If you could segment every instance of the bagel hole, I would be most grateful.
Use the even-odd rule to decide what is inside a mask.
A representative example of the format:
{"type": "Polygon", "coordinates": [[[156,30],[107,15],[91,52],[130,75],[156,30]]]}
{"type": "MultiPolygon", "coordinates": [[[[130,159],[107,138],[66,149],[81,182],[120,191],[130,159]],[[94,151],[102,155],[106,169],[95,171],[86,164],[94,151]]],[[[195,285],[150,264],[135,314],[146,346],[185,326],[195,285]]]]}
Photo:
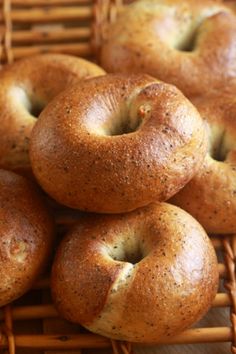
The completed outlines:
{"type": "Polygon", "coordinates": [[[183,47],[177,49],[180,51],[187,52],[193,52],[195,50],[196,44],[196,39],[193,40],[185,44],[183,47]]]}
{"type": "Polygon", "coordinates": [[[196,30],[188,36],[185,41],[177,46],[176,49],[180,51],[187,52],[193,52],[195,50],[196,46],[197,38],[198,34],[198,30],[196,30]]]}
{"type": "Polygon", "coordinates": [[[144,117],[152,110],[149,104],[145,104],[137,105],[128,104],[128,108],[124,108],[115,116],[110,117],[105,124],[105,129],[106,135],[111,136],[116,136],[133,133],[137,131],[141,126],[144,121],[144,117]]]}
{"type": "Polygon", "coordinates": [[[218,149],[214,149],[211,154],[211,157],[215,160],[220,162],[224,162],[226,158],[226,154],[227,156],[226,152],[222,151],[221,152],[220,146],[218,149]]]}
{"type": "Polygon", "coordinates": [[[29,108],[28,111],[30,114],[36,118],[38,118],[41,112],[42,112],[46,105],[44,103],[40,102],[33,102],[29,108]]]}
{"type": "Polygon", "coordinates": [[[38,118],[38,117],[44,108],[45,108],[46,104],[43,100],[35,96],[30,96],[24,88],[20,87],[13,87],[11,91],[14,99],[14,103],[16,103],[22,107],[23,106],[24,108],[28,113],[36,118],[38,118]]]}
{"type": "Polygon", "coordinates": [[[226,137],[226,133],[225,131],[220,135],[219,139],[216,144],[214,144],[210,152],[211,157],[215,160],[220,162],[224,162],[226,159],[228,152],[228,151],[225,146],[224,142],[226,137]]]}
{"type": "Polygon", "coordinates": [[[138,263],[143,259],[145,258],[145,256],[140,247],[138,244],[134,245],[135,244],[131,241],[130,245],[128,239],[128,243],[120,245],[117,245],[113,246],[112,250],[109,251],[109,255],[113,260],[123,262],[127,262],[134,265],[138,263]]]}
{"type": "Polygon", "coordinates": [[[141,120],[138,116],[137,119],[132,121],[130,120],[132,119],[127,119],[127,120],[122,122],[122,121],[110,128],[108,133],[107,135],[111,136],[115,136],[127,134],[132,133],[138,130],[138,129],[141,124],[141,120]]]}

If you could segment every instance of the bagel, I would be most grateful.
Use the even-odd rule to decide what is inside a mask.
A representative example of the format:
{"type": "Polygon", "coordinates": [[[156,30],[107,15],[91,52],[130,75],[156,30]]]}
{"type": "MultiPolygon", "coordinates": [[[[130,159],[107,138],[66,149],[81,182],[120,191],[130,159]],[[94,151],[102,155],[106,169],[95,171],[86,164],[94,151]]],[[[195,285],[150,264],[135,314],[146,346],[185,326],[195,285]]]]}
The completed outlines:
{"type": "Polygon", "coordinates": [[[29,167],[28,146],[32,128],[36,121],[38,115],[48,102],[59,93],[66,88],[82,79],[89,77],[103,74],[104,72],[101,68],[85,60],[66,55],[56,54],[44,54],[23,59],[5,67],[0,73],[0,136],[1,140],[0,153],[0,167],[15,170],[29,167]]]}
{"type": "Polygon", "coordinates": [[[127,214],[117,215],[100,215],[85,219],[70,232],[60,245],[53,264],[51,282],[53,299],[60,314],[68,320],[82,325],[93,332],[115,339],[136,342],[158,342],[176,334],[193,324],[203,316],[210,306],[216,294],[218,283],[218,274],[217,261],[213,246],[200,224],[184,211],[169,204],[161,203],[150,205],[127,214]]]}
{"type": "MultiPolygon", "coordinates": [[[[210,94],[204,97],[192,99],[192,101],[208,124],[209,148],[202,167],[190,182],[176,195],[170,201],[179,206],[187,211],[197,219],[209,233],[226,234],[236,232],[236,129],[236,95],[232,92],[223,93],[222,92],[210,94]]],[[[236,86],[233,91],[236,92],[236,86]]]]}
{"type": "Polygon", "coordinates": [[[109,72],[117,72],[130,73],[143,72],[164,81],[176,85],[186,96],[203,95],[213,88],[221,88],[222,84],[236,80],[236,16],[227,6],[208,0],[141,0],[125,7],[124,11],[119,15],[117,21],[109,27],[108,33],[101,46],[100,60],[103,67],[109,72]]]}
{"type": "Polygon", "coordinates": [[[231,8],[235,13],[236,11],[236,4],[234,0],[228,0],[224,3],[231,8]]]}
{"type": "Polygon", "coordinates": [[[206,152],[206,140],[204,124],[198,112],[177,88],[154,79],[146,75],[141,74],[127,77],[122,75],[106,75],[99,78],[94,78],[69,89],[55,98],[41,114],[32,132],[30,148],[30,155],[33,172],[43,189],[58,202],[70,207],[88,211],[103,213],[116,213],[130,211],[155,201],[163,201],[177,192],[193,177],[202,161],[206,152]]]}
{"type": "Polygon", "coordinates": [[[36,187],[24,178],[12,172],[0,170],[0,223],[1,227],[0,246],[0,307],[11,302],[22,295],[31,288],[35,280],[44,271],[52,247],[53,239],[54,223],[36,187]]]}

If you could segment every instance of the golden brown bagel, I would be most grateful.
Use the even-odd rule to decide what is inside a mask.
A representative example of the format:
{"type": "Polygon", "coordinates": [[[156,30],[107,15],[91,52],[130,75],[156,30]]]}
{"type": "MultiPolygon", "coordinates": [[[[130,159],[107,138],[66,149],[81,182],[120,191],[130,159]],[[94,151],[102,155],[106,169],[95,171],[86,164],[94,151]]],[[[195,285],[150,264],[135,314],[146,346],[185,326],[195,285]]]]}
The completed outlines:
{"type": "Polygon", "coordinates": [[[48,194],[61,203],[65,205],[87,211],[111,213],[130,211],[154,201],[162,201],[173,195],[193,177],[203,159],[206,150],[205,127],[199,115],[191,103],[175,87],[156,80],[146,75],[141,74],[127,77],[122,75],[108,75],[98,78],[91,79],[79,85],[65,91],[49,104],[42,113],[33,130],[30,151],[30,155],[33,171],[40,184],[48,194]]]}
{"type": "Polygon", "coordinates": [[[45,54],[26,58],[13,64],[8,66],[0,72],[0,137],[1,141],[0,152],[0,166],[6,168],[15,169],[29,166],[28,149],[29,140],[32,128],[36,121],[38,114],[48,102],[63,90],[82,79],[103,74],[103,70],[94,64],[82,59],[66,55],[52,54],[45,54]]]}
{"type": "Polygon", "coordinates": [[[79,323],[92,331],[108,337],[135,342],[158,342],[176,334],[192,324],[205,314],[215,296],[218,282],[218,272],[216,256],[212,245],[200,224],[184,211],[169,204],[161,203],[151,205],[127,214],[111,216],[98,216],[84,220],[74,228],[62,242],[57,253],[52,270],[52,291],[56,306],[60,314],[70,321],[79,323]]]}
{"type": "Polygon", "coordinates": [[[171,202],[183,208],[191,214],[201,223],[208,233],[220,233],[224,234],[236,232],[236,98],[235,94],[225,93],[221,92],[217,94],[213,94],[200,98],[195,98],[193,102],[199,110],[202,116],[208,122],[209,136],[209,150],[202,167],[194,178],[176,195],[172,198],[171,202]]]}
{"type": "Polygon", "coordinates": [[[8,171],[0,170],[0,225],[1,229],[0,242],[0,307],[14,300],[19,297],[28,290],[29,290],[35,280],[44,269],[51,250],[53,238],[53,230],[54,226],[53,221],[36,187],[24,178],[8,171]]]}
{"type": "Polygon", "coordinates": [[[227,83],[231,80],[236,80],[236,18],[232,11],[225,5],[208,0],[140,0],[126,7],[117,20],[109,29],[107,38],[102,45],[101,52],[101,65],[109,72],[144,72],[164,81],[175,85],[188,96],[205,94],[211,88],[220,88],[223,82],[227,83]]]}

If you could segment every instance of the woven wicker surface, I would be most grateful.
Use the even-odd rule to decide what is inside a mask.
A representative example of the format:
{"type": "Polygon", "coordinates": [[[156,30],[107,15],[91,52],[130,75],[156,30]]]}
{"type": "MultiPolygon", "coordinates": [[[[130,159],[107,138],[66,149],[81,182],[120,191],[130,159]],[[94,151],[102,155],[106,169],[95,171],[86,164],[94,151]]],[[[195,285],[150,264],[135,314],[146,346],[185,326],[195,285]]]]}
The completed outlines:
{"type": "Polygon", "coordinates": [[[11,62],[16,59],[26,56],[42,53],[58,52],[86,57],[93,57],[106,32],[108,22],[114,21],[121,5],[121,0],[98,0],[94,1],[90,0],[0,0],[0,5],[2,8],[0,12],[0,57],[2,62],[11,62]]]}
{"type": "MultiPolygon", "coordinates": [[[[93,58],[98,50],[102,40],[106,35],[109,22],[114,21],[121,6],[121,0],[0,0],[0,58],[2,63],[11,62],[26,55],[49,52],[59,52],[93,58]]],[[[8,349],[10,354],[17,353],[21,354],[62,353],[120,353],[127,354],[131,353],[131,346],[126,343],[117,343],[85,332],[80,327],[68,323],[58,318],[57,314],[51,303],[48,280],[44,280],[37,283],[36,288],[22,299],[0,310],[0,353],[8,349]],[[108,348],[104,349],[93,348],[99,346],[108,348]],[[52,351],[52,347],[57,349],[52,351]]],[[[219,250],[220,273],[223,280],[224,277],[225,288],[222,280],[220,290],[214,302],[214,307],[198,325],[199,329],[191,329],[176,337],[174,341],[180,343],[196,343],[185,345],[162,345],[142,348],[138,347],[134,348],[135,353],[144,354],[160,354],[197,353],[213,354],[236,353],[235,345],[236,341],[236,285],[235,272],[236,236],[213,241],[215,245],[219,250]],[[222,259],[222,250],[225,255],[222,259]]],[[[58,224],[65,229],[68,225],[68,219],[58,218],[58,224]]],[[[236,7],[233,0],[229,3],[236,7]]]]}

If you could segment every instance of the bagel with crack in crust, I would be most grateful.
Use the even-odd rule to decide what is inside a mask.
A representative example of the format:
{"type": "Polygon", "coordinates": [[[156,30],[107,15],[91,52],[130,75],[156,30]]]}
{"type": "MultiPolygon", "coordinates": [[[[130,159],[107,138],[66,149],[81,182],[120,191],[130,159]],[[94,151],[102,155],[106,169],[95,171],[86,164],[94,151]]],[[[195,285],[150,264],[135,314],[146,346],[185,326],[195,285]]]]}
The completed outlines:
{"type": "Polygon", "coordinates": [[[190,326],[204,315],[210,306],[216,294],[218,283],[218,269],[216,255],[210,240],[199,223],[184,211],[172,205],[164,203],[150,205],[130,213],[119,215],[104,215],[88,217],[79,223],[65,238],[59,247],[52,269],[52,295],[59,313],[68,320],[81,324],[93,332],[112,338],[134,342],[157,342],[165,340],[190,326]]]}

